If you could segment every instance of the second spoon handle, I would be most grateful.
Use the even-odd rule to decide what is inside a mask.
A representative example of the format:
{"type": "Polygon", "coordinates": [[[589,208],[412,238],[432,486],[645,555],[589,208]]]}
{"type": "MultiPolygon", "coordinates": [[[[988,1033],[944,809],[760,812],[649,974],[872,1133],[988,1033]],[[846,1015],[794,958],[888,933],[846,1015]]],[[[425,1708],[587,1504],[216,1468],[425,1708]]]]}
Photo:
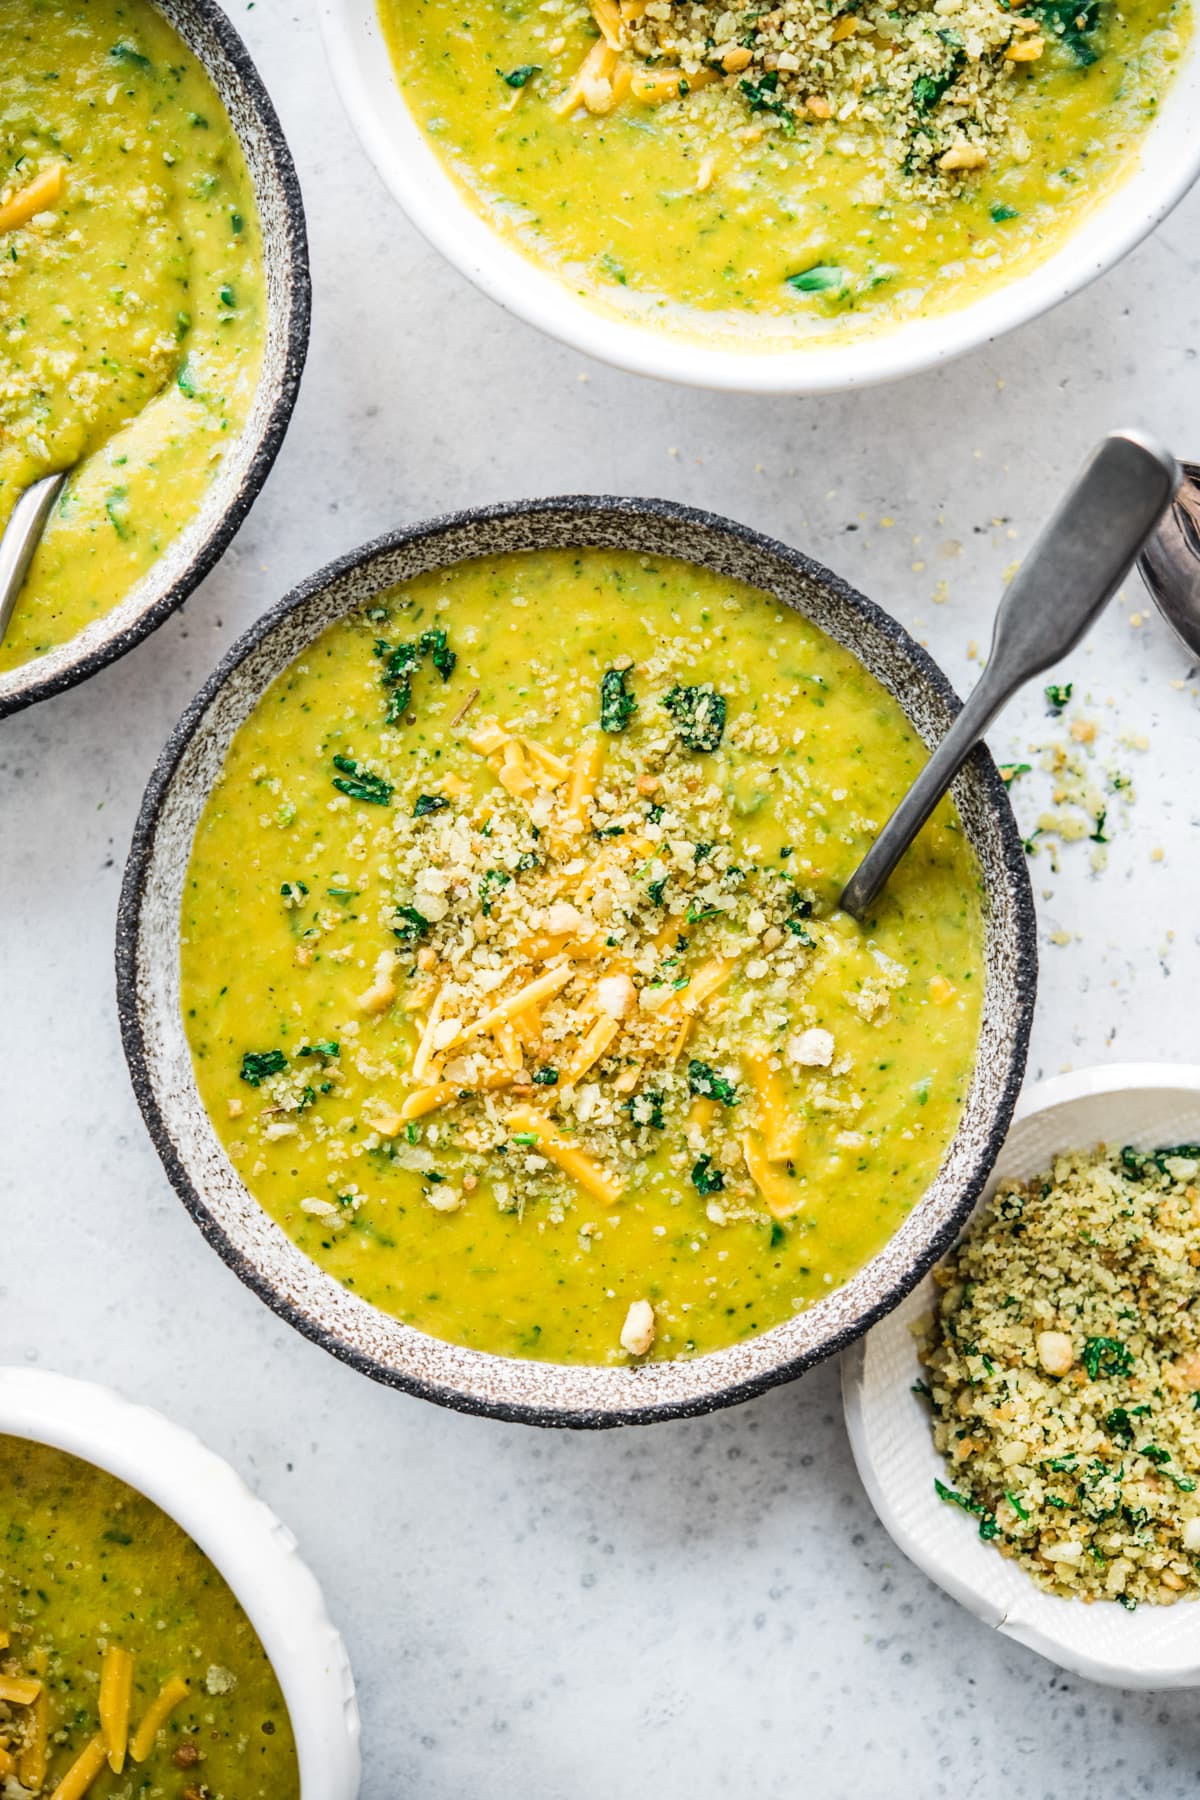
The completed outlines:
{"type": "Polygon", "coordinates": [[[0,644],[2,644],[19,594],[51,510],[66,480],[66,471],[41,478],[24,491],[17,500],[0,541],[0,644]]]}
{"type": "Polygon", "coordinates": [[[841,908],[861,920],[970,753],[1016,689],[1063,657],[1077,644],[1118,587],[1176,492],[1181,474],[1173,456],[1140,433],[1125,431],[1111,433],[1099,445],[1047,524],[1000,604],[986,668],[963,708],[845,888],[841,908]]]}

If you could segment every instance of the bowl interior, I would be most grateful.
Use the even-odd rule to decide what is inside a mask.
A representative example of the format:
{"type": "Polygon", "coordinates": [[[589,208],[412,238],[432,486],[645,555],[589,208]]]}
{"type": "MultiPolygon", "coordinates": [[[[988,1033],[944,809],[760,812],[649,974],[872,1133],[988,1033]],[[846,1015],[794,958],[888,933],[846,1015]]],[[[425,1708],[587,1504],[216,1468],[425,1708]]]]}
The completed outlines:
{"type": "Polygon", "coordinates": [[[428,240],[485,292],[522,318],[572,346],[631,371],[702,386],[769,393],[816,393],[885,381],[946,361],[1048,310],[1112,265],[1162,219],[1200,173],[1200,137],[1193,126],[1200,95],[1200,38],[1195,36],[1141,143],[1131,173],[1045,262],[963,309],[909,321],[894,330],[853,341],[771,351],[709,342],[607,315],[501,237],[475,209],[438,159],[402,99],[379,23],[375,0],[318,0],[326,52],[346,110],[366,150],[392,193],[428,240]]]}
{"type": "MultiPolygon", "coordinates": [[[[856,1462],[877,1513],[899,1545],[927,1574],[987,1623],[1084,1677],[1122,1685],[1148,1687],[1200,1683],[1200,1649],[1193,1606],[1139,1607],[1137,1612],[1045,1594],[1022,1570],[979,1539],[969,1520],[935,1496],[934,1478],[945,1479],[945,1462],[934,1446],[927,1405],[911,1388],[922,1372],[911,1327],[935,1302],[934,1284],[926,1279],[852,1351],[842,1370],[847,1419],[856,1462]]],[[[1085,1071],[1039,1084],[1022,1098],[1014,1124],[979,1204],[984,1204],[1002,1178],[1029,1179],[1065,1150],[1127,1143],[1144,1150],[1200,1138],[1200,1068],[1134,1067],[1085,1071]]]]}
{"type": "Polygon", "coordinates": [[[196,1089],[179,1004],[178,920],[183,881],[196,824],[234,733],[273,678],[328,623],[388,585],[471,557],[552,546],[606,546],[680,557],[766,589],[852,650],[898,701],[927,743],[942,736],[958,703],[935,665],[892,619],[807,558],[732,524],[662,502],[568,499],[463,514],[381,540],[313,577],[248,633],[199,696],[169,743],[147,793],[126,874],[118,931],[118,1000],[135,1089],[169,1175],[202,1229],[233,1268],[294,1325],[372,1376],[458,1407],[541,1423],[612,1424],[703,1410],[746,1397],[840,1347],[900,1298],[946,1244],[983,1184],[1008,1124],[1023,1070],[1035,985],[1033,908],[1025,862],[1005,791],[986,752],[976,753],[955,784],[955,795],[986,889],[986,979],[980,1049],[961,1123],[932,1187],[878,1256],[843,1289],[754,1340],[691,1360],[629,1368],[575,1367],[502,1358],[444,1343],[386,1317],[315,1267],[249,1195],[209,1123],[196,1089]]]}
{"type": "Polygon", "coordinates": [[[198,511],[122,601],[71,639],[38,658],[0,674],[0,717],[81,681],[140,641],[183,601],[223,553],[264,482],[283,439],[294,406],[307,348],[310,312],[310,285],[303,205],[295,170],[277,115],[247,51],[216,0],[152,0],[207,71],[238,136],[251,177],[261,224],[267,300],[266,332],[261,373],[245,426],[226,452],[198,511]]]}
{"type": "Polygon", "coordinates": [[[342,1640],[328,1616],[318,1584],[298,1553],[295,1539],[262,1501],[254,1497],[230,1466],[174,1422],[103,1387],[47,1371],[0,1367],[0,1432],[67,1451],[119,1478],[154,1502],[192,1537],[228,1583],[253,1625],[279,1681],[293,1726],[304,1794],[324,1800],[354,1800],[359,1780],[359,1722],[353,1678],[342,1640]]]}

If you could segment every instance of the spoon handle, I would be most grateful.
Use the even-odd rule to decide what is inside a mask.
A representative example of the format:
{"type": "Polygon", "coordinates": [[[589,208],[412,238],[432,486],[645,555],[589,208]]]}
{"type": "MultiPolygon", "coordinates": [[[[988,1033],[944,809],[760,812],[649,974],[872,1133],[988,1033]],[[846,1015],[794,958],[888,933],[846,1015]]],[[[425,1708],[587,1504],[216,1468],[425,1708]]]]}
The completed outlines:
{"type": "Polygon", "coordinates": [[[66,480],[66,471],[42,478],[24,491],[16,502],[0,542],[0,644],[3,643],[16,602],[50,512],[66,480]]]}
{"type": "Polygon", "coordinates": [[[1181,474],[1173,457],[1146,436],[1127,431],[1110,433],[1096,449],[1037,540],[999,606],[985,671],[959,714],[845,888],[839,905],[860,921],[963,764],[1017,688],[1064,656],[1077,644],[1118,587],[1177,490],[1181,474]]]}

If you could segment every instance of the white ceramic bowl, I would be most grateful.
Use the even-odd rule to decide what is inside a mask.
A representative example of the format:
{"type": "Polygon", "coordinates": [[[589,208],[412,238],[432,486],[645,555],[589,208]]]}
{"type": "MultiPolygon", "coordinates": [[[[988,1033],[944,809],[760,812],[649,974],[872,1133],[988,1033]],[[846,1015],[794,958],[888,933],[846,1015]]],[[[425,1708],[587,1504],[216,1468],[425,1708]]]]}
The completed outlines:
{"type": "Polygon", "coordinates": [[[1196,35],[1142,144],[1134,171],[1046,262],[965,308],[912,321],[873,338],[773,352],[714,346],[605,314],[504,240],[479,214],[441,164],[400,96],[374,0],[317,0],[327,59],[348,115],[385,184],[426,238],[481,289],[517,315],[574,348],[636,373],[707,387],[749,392],[812,394],[892,380],[962,355],[1052,308],[1111,267],[1163,219],[1200,174],[1200,34],[1196,35]]]}
{"type": "Polygon", "coordinates": [[[353,1679],[343,1642],[330,1620],[317,1582],[299,1556],[295,1538],[262,1501],[253,1496],[233,1469],[186,1431],[161,1415],[95,1384],[40,1370],[0,1366],[0,1433],[22,1437],[69,1452],[113,1474],[152,1500],[192,1537],[228,1583],[253,1625],[278,1678],[291,1719],[298,1754],[303,1800],[355,1800],[360,1783],[359,1720],[353,1679]]]}
{"type": "MultiPolygon", "coordinates": [[[[1186,1601],[1171,1607],[1141,1606],[1132,1614],[1115,1605],[1057,1598],[1040,1590],[1020,1568],[982,1541],[965,1516],[936,1497],[933,1479],[945,1477],[945,1461],[934,1448],[927,1403],[911,1390],[922,1371],[911,1326],[935,1301],[933,1282],[928,1277],[901,1305],[844,1355],[842,1372],[845,1412],[853,1455],[872,1503],[893,1540],[926,1574],[987,1624],[1080,1676],[1128,1688],[1200,1687],[1200,1604],[1186,1601]]],[[[1014,1122],[979,1205],[984,1206],[1001,1178],[1029,1179],[1065,1150],[1129,1144],[1142,1150],[1200,1140],[1200,1065],[1117,1065],[1073,1073],[1036,1084],[1019,1101],[1014,1122]]]]}

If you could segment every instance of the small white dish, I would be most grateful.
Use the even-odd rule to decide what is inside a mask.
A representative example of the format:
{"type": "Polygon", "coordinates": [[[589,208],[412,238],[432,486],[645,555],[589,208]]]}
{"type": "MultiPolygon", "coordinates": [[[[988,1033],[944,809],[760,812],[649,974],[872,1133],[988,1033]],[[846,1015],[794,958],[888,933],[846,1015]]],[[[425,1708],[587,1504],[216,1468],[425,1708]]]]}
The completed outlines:
{"type": "Polygon", "coordinates": [[[111,1473],[153,1501],[192,1537],[225,1579],[251,1621],[280,1683],[294,1732],[303,1800],[355,1800],[360,1786],[359,1721],[354,1682],[344,1644],[329,1617],[317,1581],[300,1557],[295,1538],[262,1501],[254,1497],[233,1469],[181,1426],[100,1386],[46,1371],[0,1366],[0,1433],[56,1447],[111,1473]]]}
{"type": "Polygon", "coordinates": [[[386,186],[424,236],[479,288],[516,315],[570,346],[632,372],[708,388],[760,393],[813,394],[885,382],[951,360],[1048,311],[1114,265],[1166,216],[1200,174],[1200,33],[1193,34],[1124,180],[1082,218],[1067,240],[1045,261],[964,308],[915,318],[892,330],[859,338],[771,351],[718,343],[603,311],[494,230],[439,159],[401,96],[374,0],[316,0],[326,55],[348,117],[386,186]]]}
{"type": "MultiPolygon", "coordinates": [[[[933,1480],[946,1478],[946,1462],[934,1447],[927,1404],[912,1388],[923,1373],[911,1327],[934,1303],[935,1287],[929,1276],[899,1306],[845,1353],[842,1365],[843,1398],[850,1443],[860,1475],[881,1521],[900,1549],[932,1579],[984,1622],[1079,1676],[1127,1688],[1200,1687],[1200,1605],[1185,1601],[1170,1607],[1143,1606],[1131,1613],[1113,1604],[1060,1599],[1044,1592],[1016,1565],[980,1539],[968,1518],[936,1497],[933,1480]]],[[[1002,1178],[1029,1179],[1065,1150],[1131,1144],[1140,1150],[1200,1140],[1200,1065],[1147,1065],[1099,1067],[1043,1081],[1027,1091],[1018,1103],[1012,1127],[978,1206],[984,1206],[1002,1178]]]]}

